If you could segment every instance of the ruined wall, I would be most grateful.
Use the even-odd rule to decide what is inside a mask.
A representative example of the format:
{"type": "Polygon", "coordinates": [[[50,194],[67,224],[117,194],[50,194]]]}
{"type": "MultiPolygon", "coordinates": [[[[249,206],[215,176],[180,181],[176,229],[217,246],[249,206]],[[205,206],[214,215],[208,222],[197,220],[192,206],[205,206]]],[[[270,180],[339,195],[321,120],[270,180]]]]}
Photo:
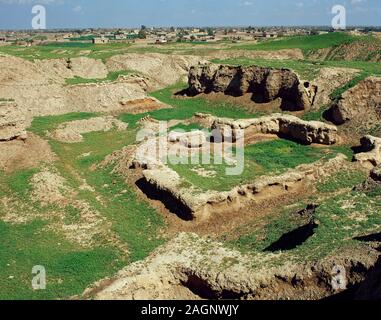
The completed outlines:
{"type": "Polygon", "coordinates": [[[198,65],[191,68],[189,74],[189,87],[188,91],[190,95],[196,95],[202,93],[222,92],[228,95],[235,96],[241,96],[248,93],[253,94],[253,101],[261,103],[270,102],[278,98],[282,99],[282,105],[284,109],[295,110],[303,110],[309,108],[313,102],[313,97],[309,97],[309,93],[304,86],[299,80],[298,76],[293,71],[286,69],[280,69],[266,68],[254,66],[246,67],[239,67],[220,65],[222,66],[207,64],[205,65],[198,65]]]}
{"type": "Polygon", "coordinates": [[[229,139],[236,140],[236,136],[239,129],[244,130],[245,134],[251,133],[278,134],[285,138],[307,144],[316,143],[330,145],[338,142],[337,127],[322,122],[314,121],[305,121],[295,116],[278,114],[272,114],[274,115],[251,119],[236,120],[230,119],[216,118],[212,126],[212,130],[218,130],[224,138],[229,139]],[[226,136],[226,132],[229,136],[232,132],[233,137],[226,136]]]}

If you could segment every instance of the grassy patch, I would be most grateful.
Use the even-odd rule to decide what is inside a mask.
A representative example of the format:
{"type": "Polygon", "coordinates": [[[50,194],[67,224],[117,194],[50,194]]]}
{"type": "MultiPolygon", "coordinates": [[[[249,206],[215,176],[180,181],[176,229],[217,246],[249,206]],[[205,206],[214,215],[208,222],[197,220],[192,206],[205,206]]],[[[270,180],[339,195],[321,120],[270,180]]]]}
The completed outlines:
{"type": "Polygon", "coordinates": [[[38,170],[36,169],[31,169],[29,170],[23,170],[15,172],[8,176],[2,176],[6,178],[5,179],[4,184],[9,187],[10,190],[12,194],[25,198],[28,194],[31,188],[29,182],[31,178],[34,174],[38,172],[38,170]]]}
{"type": "Polygon", "coordinates": [[[345,171],[340,171],[336,174],[328,179],[317,184],[317,190],[320,192],[327,193],[334,192],[341,189],[348,188],[352,188],[357,185],[366,180],[367,176],[364,172],[360,171],[353,171],[343,170],[345,171]]]}
{"type": "Polygon", "coordinates": [[[38,135],[44,136],[47,130],[48,131],[54,130],[59,124],[72,121],[79,120],[89,119],[98,115],[96,113],[80,112],[78,113],[71,113],[62,115],[52,116],[36,117],[34,118],[31,126],[28,130],[38,135]]]}
{"type": "Polygon", "coordinates": [[[297,36],[289,37],[273,40],[266,40],[257,44],[237,46],[236,45],[235,49],[251,50],[261,50],[270,51],[286,49],[301,49],[306,52],[312,50],[327,48],[351,42],[355,40],[356,38],[346,33],[334,32],[336,33],[331,33],[319,35],[301,36],[297,36]]]}
{"type": "MultiPolygon", "coordinates": [[[[23,210],[30,210],[31,216],[41,217],[22,225],[16,225],[0,222],[0,278],[0,299],[53,299],[66,298],[75,294],[79,294],[94,281],[111,275],[122,267],[131,262],[143,259],[165,240],[160,234],[165,224],[160,215],[147,203],[138,199],[134,189],[126,184],[123,178],[111,172],[112,168],[100,168],[94,171],[92,167],[103,160],[106,155],[134,142],[136,133],[133,129],[122,134],[114,129],[108,132],[95,132],[84,135],[84,142],[76,144],[67,144],[54,141],[49,141],[58,159],[54,164],[55,170],[66,179],[68,185],[76,189],[75,199],[89,204],[90,208],[103,216],[111,224],[111,230],[128,249],[128,256],[110,239],[97,238],[94,247],[84,248],[68,240],[59,232],[54,230],[52,223],[74,224],[80,219],[80,211],[70,204],[63,208],[43,207],[30,199],[30,179],[37,170],[24,170],[9,175],[0,173],[0,197],[6,196],[12,200],[13,209],[21,214],[23,210]],[[32,269],[33,265],[43,265],[47,272],[47,289],[40,291],[31,290],[32,269]],[[63,213],[64,219],[60,222],[50,213],[57,210],[63,213]],[[91,189],[80,189],[84,179],[91,189]]],[[[62,122],[92,117],[94,114],[70,114],[60,116],[36,118],[30,130],[38,134],[44,135],[45,130],[55,129],[62,122]]],[[[0,216],[6,214],[5,207],[0,203],[0,216]]]]}
{"type": "Polygon", "coordinates": [[[55,141],[50,142],[54,151],[60,159],[56,165],[61,175],[65,177],[72,186],[78,188],[83,178],[95,191],[80,190],[78,197],[88,203],[112,223],[112,229],[128,247],[130,252],[129,260],[134,261],[142,259],[147,255],[164,240],[158,235],[159,229],[164,227],[164,223],[158,213],[146,203],[138,199],[134,190],[125,183],[122,177],[112,172],[112,168],[99,168],[93,171],[92,167],[100,162],[109,154],[135,141],[135,131],[129,131],[122,135],[114,129],[108,132],[96,132],[85,134],[84,142],[76,144],[66,144],[55,141]],[[84,157],[83,154],[89,155],[84,157]]]}
{"type": "Polygon", "coordinates": [[[131,44],[121,43],[96,44],[77,42],[66,42],[64,43],[54,43],[29,47],[26,47],[15,45],[4,46],[0,47],[0,52],[33,61],[33,60],[46,59],[58,59],[65,58],[65,59],[84,56],[91,58],[100,59],[104,61],[113,56],[119,54],[127,53],[131,44]]]}
{"type": "Polygon", "coordinates": [[[78,248],[53,232],[47,230],[45,222],[37,221],[23,225],[11,225],[0,221],[0,274],[1,278],[0,285],[0,299],[55,299],[66,298],[80,293],[93,282],[98,280],[117,271],[123,264],[123,260],[119,259],[120,254],[115,249],[110,247],[87,249],[78,248]],[[40,264],[46,268],[46,290],[33,291],[31,286],[32,276],[32,267],[40,264]]]}
{"type": "Polygon", "coordinates": [[[107,77],[102,79],[91,79],[78,77],[70,78],[65,80],[68,85],[88,84],[92,83],[95,84],[97,83],[112,82],[116,81],[119,77],[120,76],[126,76],[130,75],[134,73],[133,71],[126,70],[123,70],[119,71],[109,72],[107,77]]]}
{"type": "Polygon", "coordinates": [[[310,111],[305,113],[301,118],[306,121],[319,121],[323,122],[325,121],[324,116],[325,111],[329,110],[327,106],[324,106],[320,108],[321,109],[310,111]]]}
{"type": "MultiPolygon", "coordinates": [[[[319,206],[315,212],[314,217],[318,227],[314,229],[314,234],[303,243],[295,248],[288,251],[287,259],[300,263],[315,261],[336,253],[339,253],[347,249],[352,250],[365,244],[355,240],[355,237],[372,234],[380,231],[381,219],[379,213],[381,209],[381,199],[372,197],[361,192],[352,191],[329,197],[319,201],[319,206]]],[[[277,213],[269,217],[263,218],[259,218],[250,225],[239,231],[240,235],[230,240],[226,240],[228,245],[232,246],[246,253],[252,253],[261,252],[277,241],[284,235],[307,223],[297,215],[292,213],[305,207],[305,203],[299,203],[291,209],[282,209],[277,213]]],[[[335,192],[347,187],[351,183],[357,183],[353,180],[346,184],[336,185],[335,192]]]]}
{"type": "Polygon", "coordinates": [[[0,103],[3,102],[14,102],[15,100],[14,99],[6,98],[0,98],[0,103]]]}
{"type": "Polygon", "coordinates": [[[200,124],[196,123],[193,123],[189,124],[179,124],[174,126],[170,128],[170,131],[183,131],[188,132],[197,130],[201,130],[205,129],[200,124]]]}
{"type": "Polygon", "coordinates": [[[186,98],[174,96],[174,93],[178,92],[186,88],[186,84],[179,83],[175,85],[152,93],[151,95],[164,103],[174,107],[170,109],[163,109],[141,114],[123,114],[119,116],[120,119],[130,124],[130,127],[135,127],[138,121],[145,116],[149,115],[154,118],[161,121],[167,121],[175,119],[182,120],[188,119],[194,116],[194,114],[198,112],[209,113],[219,117],[240,118],[250,118],[257,117],[260,113],[251,113],[245,110],[243,107],[224,102],[218,102],[210,101],[200,97],[190,98],[186,98]]]}

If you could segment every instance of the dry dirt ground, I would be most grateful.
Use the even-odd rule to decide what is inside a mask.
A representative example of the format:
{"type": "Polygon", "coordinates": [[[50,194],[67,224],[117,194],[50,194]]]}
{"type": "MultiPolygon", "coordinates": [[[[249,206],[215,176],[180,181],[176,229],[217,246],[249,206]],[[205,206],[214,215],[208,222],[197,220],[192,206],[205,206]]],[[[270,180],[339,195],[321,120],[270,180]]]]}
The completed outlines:
{"type": "Polygon", "coordinates": [[[47,141],[31,133],[28,133],[28,137],[25,141],[19,140],[14,140],[0,143],[0,169],[8,173],[22,169],[28,169],[38,167],[42,164],[51,163],[55,160],[55,156],[50,147],[47,141]]]}

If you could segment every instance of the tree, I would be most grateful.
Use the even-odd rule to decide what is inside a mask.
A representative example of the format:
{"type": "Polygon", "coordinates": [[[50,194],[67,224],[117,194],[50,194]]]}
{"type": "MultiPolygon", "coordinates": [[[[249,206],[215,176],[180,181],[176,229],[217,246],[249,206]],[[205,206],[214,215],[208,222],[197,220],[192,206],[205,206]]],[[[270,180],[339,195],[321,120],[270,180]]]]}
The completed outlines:
{"type": "Polygon", "coordinates": [[[141,29],[138,34],[139,39],[145,39],[147,38],[147,34],[146,29],[141,29]]]}

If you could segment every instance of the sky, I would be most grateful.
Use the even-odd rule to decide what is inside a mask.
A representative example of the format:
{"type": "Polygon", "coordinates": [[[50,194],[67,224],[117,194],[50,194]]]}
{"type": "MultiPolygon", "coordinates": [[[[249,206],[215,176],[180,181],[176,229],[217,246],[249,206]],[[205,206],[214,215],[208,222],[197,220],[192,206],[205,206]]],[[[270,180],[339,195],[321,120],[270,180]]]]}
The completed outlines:
{"type": "Polygon", "coordinates": [[[297,25],[330,25],[333,17],[331,10],[334,5],[342,5],[346,8],[347,16],[347,25],[365,25],[380,26],[381,8],[381,0],[0,0],[0,29],[30,29],[33,16],[32,7],[37,4],[42,4],[46,9],[46,25],[48,29],[61,28],[119,28],[138,27],[142,25],[151,26],[175,27],[188,26],[261,26],[284,25],[288,26],[297,25]]]}

